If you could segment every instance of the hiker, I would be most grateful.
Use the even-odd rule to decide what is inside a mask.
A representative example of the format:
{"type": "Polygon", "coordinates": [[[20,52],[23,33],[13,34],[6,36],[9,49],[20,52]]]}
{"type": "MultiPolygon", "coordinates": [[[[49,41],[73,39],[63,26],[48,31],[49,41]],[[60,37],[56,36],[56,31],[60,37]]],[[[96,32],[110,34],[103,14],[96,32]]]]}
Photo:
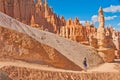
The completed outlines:
{"type": "Polygon", "coordinates": [[[87,67],[87,60],[88,59],[84,58],[83,63],[85,71],[86,71],[87,67]]]}

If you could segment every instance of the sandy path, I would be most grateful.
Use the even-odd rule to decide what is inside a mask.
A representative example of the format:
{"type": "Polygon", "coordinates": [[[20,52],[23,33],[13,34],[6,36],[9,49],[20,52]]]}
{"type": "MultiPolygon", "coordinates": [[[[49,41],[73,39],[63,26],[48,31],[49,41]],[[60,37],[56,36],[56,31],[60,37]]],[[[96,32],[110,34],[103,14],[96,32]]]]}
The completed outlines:
{"type": "Polygon", "coordinates": [[[95,71],[96,72],[120,72],[120,63],[105,63],[97,67],[95,67],[89,70],[91,72],[95,71]]]}
{"type": "Polygon", "coordinates": [[[51,67],[50,67],[47,65],[43,65],[31,63],[29,63],[21,61],[0,61],[0,68],[1,68],[5,66],[10,66],[23,67],[28,68],[41,70],[48,71],[53,71],[58,72],[56,71],[63,72],[75,72],[75,73],[80,71],[73,71],[69,70],[59,69],[51,67]]]}
{"type": "MultiPolygon", "coordinates": [[[[8,62],[4,61],[1,61],[0,64],[0,68],[4,67],[5,66],[9,66],[24,67],[34,69],[43,70],[48,71],[61,72],[65,72],[80,73],[85,71],[75,71],[69,70],[59,69],[47,66],[48,65],[42,65],[31,63],[24,62],[20,61],[6,61],[8,62]]],[[[95,67],[86,71],[89,73],[94,72],[120,72],[120,63],[105,63],[97,67],[95,67]]]]}

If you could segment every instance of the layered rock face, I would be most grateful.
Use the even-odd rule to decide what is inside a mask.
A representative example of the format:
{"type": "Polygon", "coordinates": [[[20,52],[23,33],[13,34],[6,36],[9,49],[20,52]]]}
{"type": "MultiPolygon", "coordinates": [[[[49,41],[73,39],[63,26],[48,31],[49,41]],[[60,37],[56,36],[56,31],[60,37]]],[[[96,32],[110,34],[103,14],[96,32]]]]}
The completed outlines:
{"type": "Polygon", "coordinates": [[[76,17],[74,21],[71,20],[73,19],[69,19],[66,23],[66,26],[62,26],[60,30],[60,36],[70,39],[75,41],[80,42],[88,41],[89,40],[89,36],[91,35],[95,35],[96,31],[96,28],[88,22],[85,23],[85,26],[83,26],[83,25],[79,23],[79,19],[77,18],[76,17]]]}
{"type": "Polygon", "coordinates": [[[52,8],[49,7],[47,3],[47,1],[37,0],[36,1],[36,2],[33,0],[0,0],[0,11],[20,21],[23,23],[30,25],[36,28],[40,28],[39,29],[43,28],[43,30],[45,30],[56,33],[59,33],[59,29],[61,25],[62,27],[62,20],[54,13],[53,12],[52,8]]]}
{"type": "Polygon", "coordinates": [[[3,12],[8,15],[18,20],[27,24],[30,24],[31,15],[33,15],[35,10],[34,5],[35,5],[33,0],[0,0],[0,4],[1,8],[0,6],[0,11],[3,12]]]}
{"type": "Polygon", "coordinates": [[[21,33],[19,33],[15,31],[4,28],[0,26],[0,53],[1,51],[0,56],[0,58],[3,59],[12,59],[21,60],[34,63],[44,64],[48,65],[48,64],[55,67],[67,69],[74,69],[79,70],[82,69],[70,61],[65,57],[62,55],[55,49],[49,46],[42,44],[28,36],[29,35],[25,35],[21,33]]]}

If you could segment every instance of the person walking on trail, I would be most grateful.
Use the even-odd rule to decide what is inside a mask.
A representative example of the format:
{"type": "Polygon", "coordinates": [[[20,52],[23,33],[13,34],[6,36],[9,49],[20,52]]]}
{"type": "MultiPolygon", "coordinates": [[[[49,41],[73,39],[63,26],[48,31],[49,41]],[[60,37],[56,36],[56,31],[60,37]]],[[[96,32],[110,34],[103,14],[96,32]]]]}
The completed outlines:
{"type": "Polygon", "coordinates": [[[86,71],[87,67],[87,59],[85,57],[83,61],[84,70],[86,71]]]}

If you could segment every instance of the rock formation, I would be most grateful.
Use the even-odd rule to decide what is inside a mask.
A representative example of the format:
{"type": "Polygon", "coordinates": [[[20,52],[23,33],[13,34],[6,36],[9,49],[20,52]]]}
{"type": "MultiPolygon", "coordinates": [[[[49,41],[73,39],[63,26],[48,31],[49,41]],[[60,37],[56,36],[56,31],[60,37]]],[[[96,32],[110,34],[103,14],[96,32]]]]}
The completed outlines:
{"type": "Polygon", "coordinates": [[[97,36],[98,44],[99,48],[103,48],[106,47],[107,43],[105,42],[106,40],[105,34],[104,21],[104,17],[102,8],[100,6],[98,17],[99,26],[97,30],[97,36]]]}
{"type": "Polygon", "coordinates": [[[100,7],[98,14],[99,28],[98,26],[97,33],[98,47],[99,54],[100,54],[102,58],[103,56],[104,61],[109,62],[115,59],[115,47],[110,33],[109,29],[106,29],[105,31],[104,24],[105,21],[104,20],[103,9],[100,7]]]}
{"type": "Polygon", "coordinates": [[[76,17],[74,21],[72,21],[71,17],[66,23],[66,26],[62,26],[60,30],[60,36],[70,39],[75,41],[80,42],[88,41],[88,37],[90,34],[94,34],[94,33],[96,30],[96,28],[88,22],[85,23],[85,28],[83,25],[79,23],[79,19],[77,18],[76,17]]]}
{"type": "Polygon", "coordinates": [[[17,59],[30,62],[37,62],[41,64],[48,64],[52,66],[60,68],[64,68],[65,70],[65,66],[69,66],[72,68],[67,67],[66,69],[73,69],[74,68],[80,70],[80,68],[79,67],[74,65],[74,62],[72,65],[72,62],[68,60],[63,56],[55,49],[51,47],[40,43],[33,39],[27,35],[25,35],[21,33],[19,33],[15,31],[4,28],[0,26],[0,50],[1,54],[0,55],[1,59],[17,59]],[[66,65],[69,64],[71,65],[66,65]],[[72,67],[73,65],[73,68],[72,67]]]}
{"type": "Polygon", "coordinates": [[[99,25],[98,29],[93,25],[95,24],[91,24],[88,22],[87,21],[84,25],[80,24],[80,22],[78,18],[76,17],[74,21],[71,19],[70,19],[67,21],[65,20],[63,16],[61,18],[53,12],[53,9],[48,5],[47,0],[35,0],[37,1],[31,0],[0,0],[0,11],[18,20],[23,23],[30,25],[35,28],[39,28],[38,29],[52,32],[61,36],[86,45],[89,45],[96,48],[107,48],[116,49],[117,54],[120,54],[119,46],[120,42],[119,35],[120,33],[115,31],[115,33],[114,34],[114,29],[112,27],[108,28],[109,27],[105,28],[104,25],[104,17],[102,8],[99,9],[99,18],[98,20],[100,24],[99,25]],[[115,34],[117,34],[118,35],[113,37],[111,36],[115,34]]]}
{"type": "Polygon", "coordinates": [[[115,55],[115,51],[117,48],[116,54],[119,54],[119,42],[120,44],[119,35],[118,36],[119,32],[118,33],[114,31],[115,30],[111,27],[109,27],[105,28],[104,25],[105,21],[104,20],[104,16],[102,8],[100,7],[99,11],[98,12],[98,16],[99,26],[97,30],[94,25],[89,23],[90,22],[86,22],[84,26],[83,25],[79,23],[79,19],[77,18],[76,17],[74,21],[71,20],[73,19],[69,19],[66,23],[64,27],[63,25],[60,30],[60,36],[76,41],[84,44],[89,45],[95,48],[99,51],[101,56],[104,54],[104,58],[105,56],[105,61],[110,61],[114,59],[115,58],[114,53],[115,55]],[[104,52],[105,54],[106,52],[106,57],[105,55],[104,52]],[[114,35],[117,34],[117,36],[114,35]],[[113,35],[114,37],[111,36],[113,35]],[[108,53],[110,54],[107,54],[108,53]],[[109,58],[111,59],[108,59],[109,58]]]}
{"type": "Polygon", "coordinates": [[[1,54],[0,54],[2,58],[6,58],[22,60],[30,62],[36,62],[40,63],[42,62],[47,63],[52,66],[67,69],[73,69],[71,70],[77,69],[75,70],[79,69],[83,68],[83,66],[82,61],[85,56],[88,60],[88,67],[90,67],[103,63],[103,61],[102,59],[93,48],[85,46],[70,40],[62,38],[55,34],[44,31],[39,30],[31,27],[27,25],[23,24],[12,18],[2,13],[0,13],[0,26],[2,27],[0,30],[0,45],[1,43],[0,48],[1,54]],[[69,64],[69,60],[70,61],[70,65],[66,65],[69,64]],[[76,64],[76,69],[75,67],[76,64]],[[92,59],[91,57],[92,55],[92,59]],[[66,66],[66,68],[64,67],[66,66]]]}
{"type": "Polygon", "coordinates": [[[59,33],[59,29],[61,25],[62,27],[62,22],[60,18],[54,13],[53,14],[53,9],[49,7],[47,2],[46,0],[42,1],[44,0],[36,0],[36,2],[33,1],[35,0],[0,0],[0,11],[20,21],[23,23],[33,26],[33,27],[41,29],[51,31],[49,32],[59,33]],[[33,20],[34,18],[34,22],[33,20]]]}
{"type": "Polygon", "coordinates": [[[119,32],[115,31],[113,31],[112,38],[113,38],[113,42],[116,48],[115,54],[116,56],[116,58],[120,58],[120,39],[119,35],[120,37],[119,32]]]}

